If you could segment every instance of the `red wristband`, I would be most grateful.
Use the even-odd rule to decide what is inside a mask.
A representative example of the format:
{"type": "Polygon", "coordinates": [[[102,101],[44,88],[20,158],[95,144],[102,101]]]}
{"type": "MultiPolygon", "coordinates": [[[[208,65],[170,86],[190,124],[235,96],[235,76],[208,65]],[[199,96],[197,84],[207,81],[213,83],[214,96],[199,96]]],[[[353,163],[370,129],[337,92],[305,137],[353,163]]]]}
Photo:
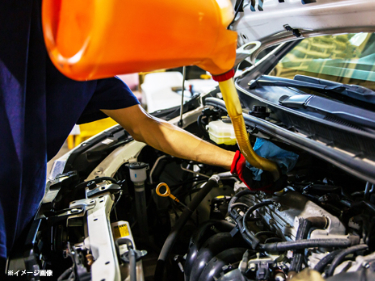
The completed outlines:
{"type": "Polygon", "coordinates": [[[228,80],[233,77],[234,77],[235,73],[234,69],[231,69],[231,70],[223,74],[218,75],[214,75],[212,76],[213,80],[218,81],[216,82],[220,82],[228,80]]]}

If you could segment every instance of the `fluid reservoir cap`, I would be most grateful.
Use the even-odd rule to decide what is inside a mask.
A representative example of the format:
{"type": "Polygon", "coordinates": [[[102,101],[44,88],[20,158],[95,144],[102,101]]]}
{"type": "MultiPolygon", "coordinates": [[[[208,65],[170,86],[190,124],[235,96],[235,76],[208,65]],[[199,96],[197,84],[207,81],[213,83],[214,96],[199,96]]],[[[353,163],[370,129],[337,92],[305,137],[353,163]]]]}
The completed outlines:
{"type": "Polygon", "coordinates": [[[134,162],[129,164],[128,165],[129,169],[136,169],[134,170],[142,169],[146,168],[146,169],[150,166],[146,163],[140,162],[134,162]]]}

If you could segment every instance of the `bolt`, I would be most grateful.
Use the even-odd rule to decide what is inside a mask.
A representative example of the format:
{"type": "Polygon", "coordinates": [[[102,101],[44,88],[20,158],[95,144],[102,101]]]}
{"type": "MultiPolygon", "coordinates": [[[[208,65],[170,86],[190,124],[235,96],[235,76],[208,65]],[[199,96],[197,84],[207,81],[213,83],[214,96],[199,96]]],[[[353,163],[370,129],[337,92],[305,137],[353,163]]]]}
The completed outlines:
{"type": "Polygon", "coordinates": [[[257,266],[255,265],[257,264],[252,263],[248,265],[250,266],[248,267],[250,271],[254,271],[252,272],[256,271],[257,266]]]}

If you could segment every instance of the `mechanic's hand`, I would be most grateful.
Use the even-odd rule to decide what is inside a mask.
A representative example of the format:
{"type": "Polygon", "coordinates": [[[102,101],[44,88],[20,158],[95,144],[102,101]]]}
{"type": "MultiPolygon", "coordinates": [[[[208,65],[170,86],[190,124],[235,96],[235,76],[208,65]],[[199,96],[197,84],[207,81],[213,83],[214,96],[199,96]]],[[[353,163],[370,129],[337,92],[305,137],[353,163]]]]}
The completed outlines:
{"type": "Polygon", "coordinates": [[[251,190],[257,190],[267,192],[272,192],[280,190],[285,186],[286,179],[286,175],[281,175],[277,181],[274,181],[271,173],[267,171],[263,171],[261,175],[261,180],[259,181],[253,179],[253,173],[247,166],[245,157],[239,152],[241,151],[236,151],[233,161],[231,165],[231,173],[238,175],[239,179],[251,190]]]}

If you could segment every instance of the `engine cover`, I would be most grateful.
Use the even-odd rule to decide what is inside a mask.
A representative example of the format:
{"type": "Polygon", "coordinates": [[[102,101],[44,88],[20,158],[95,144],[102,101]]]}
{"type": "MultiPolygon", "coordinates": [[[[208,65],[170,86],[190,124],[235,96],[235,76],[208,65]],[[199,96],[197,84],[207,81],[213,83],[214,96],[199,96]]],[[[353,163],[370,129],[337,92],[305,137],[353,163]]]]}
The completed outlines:
{"type": "Polygon", "coordinates": [[[339,238],[346,239],[345,231],[345,227],[338,218],[332,215],[316,204],[309,200],[304,196],[297,192],[291,191],[287,191],[278,196],[267,197],[263,194],[244,196],[243,201],[251,206],[255,204],[259,203],[265,199],[270,199],[276,202],[274,205],[270,205],[257,209],[258,213],[272,229],[276,231],[278,235],[286,240],[293,241],[294,242],[299,225],[299,218],[320,217],[325,217],[328,221],[328,226],[324,229],[316,229],[311,232],[310,237],[315,239],[322,238],[339,238]]]}

